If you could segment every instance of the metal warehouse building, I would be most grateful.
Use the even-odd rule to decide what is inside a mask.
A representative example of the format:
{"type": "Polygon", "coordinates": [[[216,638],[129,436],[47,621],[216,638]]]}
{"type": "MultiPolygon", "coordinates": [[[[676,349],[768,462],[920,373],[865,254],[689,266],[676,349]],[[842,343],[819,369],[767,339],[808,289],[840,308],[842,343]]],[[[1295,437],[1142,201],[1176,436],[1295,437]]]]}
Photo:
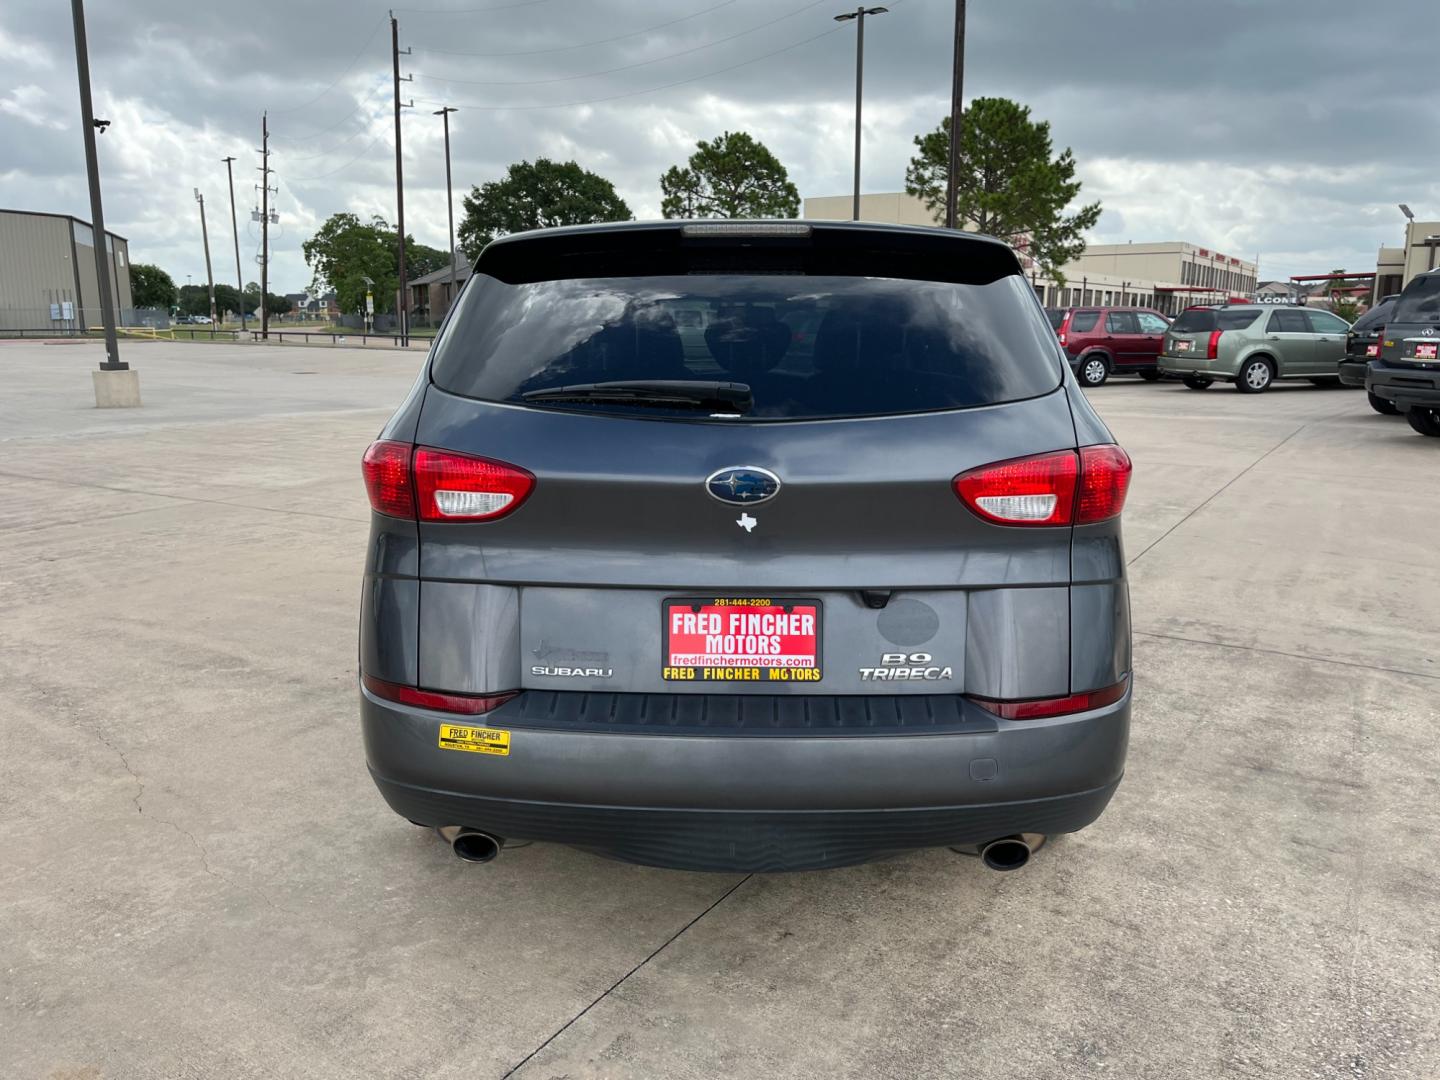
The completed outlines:
{"type": "MultiPolygon", "coordinates": [[[[68,215],[0,209],[0,330],[71,330],[100,325],[101,314],[93,231],[89,223],[68,215]]],[[[106,260],[118,322],[127,323],[133,306],[127,241],[114,233],[106,233],[106,260]]]]}

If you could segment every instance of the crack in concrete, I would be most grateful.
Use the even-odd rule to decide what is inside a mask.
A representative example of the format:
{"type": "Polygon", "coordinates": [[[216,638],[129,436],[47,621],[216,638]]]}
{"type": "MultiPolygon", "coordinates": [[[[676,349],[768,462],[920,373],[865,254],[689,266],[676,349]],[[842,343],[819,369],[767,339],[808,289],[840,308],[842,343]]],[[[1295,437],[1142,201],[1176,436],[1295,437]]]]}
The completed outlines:
{"type": "Polygon", "coordinates": [[[692,927],[714,910],[754,876],[747,873],[741,880],[732,886],[702,911],[695,916],[614,983],[556,1030],[538,1046],[503,1074],[500,1080],[507,1080],[545,1049],[567,1030],[684,934],[692,927]]]}
{"type": "Polygon", "coordinates": [[[1427,673],[1329,657],[1301,654],[1258,646],[1232,643],[1145,631],[1136,629],[1132,633],[1137,636],[1257,653],[1305,661],[1420,678],[1430,680],[1440,680],[1440,674],[1427,673]]]}

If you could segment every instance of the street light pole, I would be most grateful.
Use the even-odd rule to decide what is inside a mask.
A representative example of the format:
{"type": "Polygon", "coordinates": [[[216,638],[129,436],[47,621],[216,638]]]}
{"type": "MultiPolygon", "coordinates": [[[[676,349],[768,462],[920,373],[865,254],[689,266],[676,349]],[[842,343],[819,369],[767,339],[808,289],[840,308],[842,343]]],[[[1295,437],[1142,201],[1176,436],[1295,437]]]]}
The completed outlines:
{"type": "Polygon", "coordinates": [[[852,220],[860,220],[862,128],[861,124],[862,104],[864,36],[864,21],[866,16],[886,13],[889,9],[882,7],[861,8],[834,16],[834,20],[841,22],[853,20],[857,22],[856,82],[854,169],[852,220]]]}
{"type": "Polygon", "coordinates": [[[88,50],[82,0],[71,0],[82,119],[82,130],[85,148],[92,221],[92,236],[102,320],[105,337],[106,359],[99,366],[101,371],[127,370],[129,365],[119,360],[118,342],[109,271],[106,266],[107,233],[104,224],[95,133],[98,126],[102,133],[108,121],[95,121],[93,110],[88,63],[88,50]]]}
{"type": "Polygon", "coordinates": [[[210,318],[212,327],[217,324],[217,314],[212,267],[208,242],[208,230],[206,221],[203,195],[195,187],[194,192],[195,198],[199,206],[202,225],[202,237],[206,262],[209,297],[210,318]]]}
{"type": "Polygon", "coordinates": [[[242,325],[242,333],[246,328],[246,320],[243,276],[238,239],[238,226],[236,216],[233,180],[233,161],[237,159],[233,156],[228,156],[223,160],[227,167],[227,175],[229,182],[230,203],[232,218],[232,231],[234,239],[234,249],[237,277],[237,302],[239,306],[242,325]]]}
{"type": "Polygon", "coordinates": [[[457,279],[453,214],[453,201],[451,171],[451,162],[448,115],[459,110],[453,107],[445,106],[433,114],[441,116],[444,127],[444,140],[447,200],[447,213],[449,229],[450,283],[447,310],[455,302],[457,289],[456,283],[457,279]]]}
{"type": "Polygon", "coordinates": [[[966,11],[966,0],[956,0],[955,15],[952,81],[952,100],[947,180],[945,226],[951,229],[957,228],[958,176],[960,166],[963,107],[962,101],[964,65],[966,11]]]}

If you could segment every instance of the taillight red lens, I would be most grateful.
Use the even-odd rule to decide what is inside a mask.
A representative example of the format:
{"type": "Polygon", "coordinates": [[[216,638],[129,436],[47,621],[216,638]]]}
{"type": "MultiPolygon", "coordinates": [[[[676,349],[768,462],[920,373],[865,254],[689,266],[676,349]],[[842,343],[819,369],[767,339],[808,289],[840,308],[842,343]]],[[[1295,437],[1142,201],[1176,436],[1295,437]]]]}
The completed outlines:
{"type": "Polygon", "coordinates": [[[362,458],[362,468],[370,503],[376,512],[389,516],[414,520],[415,514],[414,491],[411,483],[410,460],[412,447],[409,443],[382,440],[372,443],[362,458]]]}
{"type": "Polygon", "coordinates": [[[1212,330],[1208,339],[1207,355],[1207,359],[1216,359],[1218,356],[1218,347],[1223,331],[1219,330],[1212,330]]]}
{"type": "Polygon", "coordinates": [[[1076,525],[1099,522],[1118,516],[1123,509],[1133,468],[1132,462],[1123,449],[1115,444],[1084,446],[1080,451],[1080,475],[1075,510],[1076,525]]]}
{"type": "Polygon", "coordinates": [[[1071,524],[1076,483],[1079,465],[1076,453],[1068,450],[987,465],[956,476],[953,481],[954,491],[967,507],[983,519],[997,524],[1017,526],[1061,526],[1071,524]]]}
{"type": "Polygon", "coordinates": [[[1120,700],[1124,695],[1128,686],[1128,677],[1115,684],[1098,690],[1052,698],[1015,700],[1001,700],[970,696],[969,700],[997,716],[1010,720],[1022,720],[1052,717],[1082,712],[1112,704],[1120,700]]]}
{"type": "Polygon", "coordinates": [[[1059,332],[1058,339],[1060,344],[1063,346],[1067,344],[1067,333],[1063,330],[1059,332]]]}
{"type": "Polygon", "coordinates": [[[495,520],[511,513],[520,506],[534,488],[536,478],[527,471],[506,463],[420,446],[414,450],[413,469],[419,518],[424,521],[451,522],[495,520]]]}
{"type": "Polygon", "coordinates": [[[362,675],[362,683],[368,691],[377,697],[398,703],[447,712],[470,715],[478,715],[490,712],[516,696],[518,691],[486,695],[459,694],[431,691],[378,679],[368,675],[362,675]]]}

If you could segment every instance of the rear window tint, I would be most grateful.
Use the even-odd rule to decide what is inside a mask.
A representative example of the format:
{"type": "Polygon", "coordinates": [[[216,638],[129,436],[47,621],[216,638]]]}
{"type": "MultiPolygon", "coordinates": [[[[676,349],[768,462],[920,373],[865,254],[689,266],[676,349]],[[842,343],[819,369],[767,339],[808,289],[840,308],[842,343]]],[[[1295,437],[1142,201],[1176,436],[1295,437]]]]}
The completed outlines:
{"type": "Polygon", "coordinates": [[[1078,312],[1072,315],[1070,326],[1070,332],[1087,332],[1094,329],[1098,322],[1099,312],[1090,311],[1088,312],[1078,312]]]}
{"type": "MultiPolygon", "coordinates": [[[[628,380],[698,380],[743,382],[751,387],[754,403],[745,420],[793,420],[933,411],[986,405],[1036,396],[1057,389],[1062,374],[1054,335],[1023,278],[1011,274],[985,284],[791,274],[701,274],[671,276],[583,278],[510,284],[479,274],[468,284],[434,354],[431,377],[442,389],[481,400],[521,403],[526,392],[583,383],[628,380]]],[[[644,416],[669,415],[705,419],[705,412],[591,401],[531,403],[533,407],[644,416]]]]}
{"type": "Polygon", "coordinates": [[[1250,328],[1262,312],[1258,309],[1235,308],[1215,310],[1209,309],[1183,311],[1170,326],[1170,331],[1178,333],[1192,333],[1209,332],[1215,330],[1234,330],[1250,328]]]}
{"type": "Polygon", "coordinates": [[[1398,323],[1431,323],[1440,322],[1440,274],[1427,274],[1416,278],[1405,288],[1396,304],[1393,320],[1398,323]]]}
{"type": "Polygon", "coordinates": [[[1384,324],[1394,308],[1394,301],[1385,301],[1372,308],[1358,319],[1351,327],[1351,332],[1364,332],[1384,324]]]}
{"type": "Polygon", "coordinates": [[[1059,330],[1063,324],[1065,313],[1064,309],[1046,309],[1046,315],[1053,329],[1059,330]]]}

